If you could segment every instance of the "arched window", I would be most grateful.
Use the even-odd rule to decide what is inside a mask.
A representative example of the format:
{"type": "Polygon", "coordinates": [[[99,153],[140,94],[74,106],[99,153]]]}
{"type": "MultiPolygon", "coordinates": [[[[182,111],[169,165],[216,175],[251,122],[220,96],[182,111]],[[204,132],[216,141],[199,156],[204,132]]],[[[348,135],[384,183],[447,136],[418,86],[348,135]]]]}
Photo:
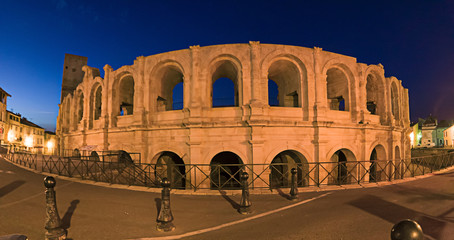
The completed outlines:
{"type": "Polygon", "coordinates": [[[93,107],[94,113],[94,120],[98,120],[99,119],[101,115],[102,99],[102,87],[100,86],[98,86],[95,92],[94,99],[94,103],[93,107]]]}
{"type": "Polygon", "coordinates": [[[331,110],[345,111],[349,111],[349,96],[348,81],[346,76],[343,71],[337,68],[332,68],[327,71],[327,93],[328,103],[331,110]]]}
{"type": "Polygon", "coordinates": [[[223,60],[216,63],[214,66],[212,73],[212,87],[211,91],[212,103],[212,107],[220,107],[239,106],[240,99],[239,98],[239,86],[240,80],[239,74],[237,69],[233,63],[227,60],[223,60]]]}
{"type": "Polygon", "coordinates": [[[399,101],[398,90],[396,85],[393,81],[391,88],[391,95],[392,113],[395,119],[398,120],[400,119],[399,112],[399,101]]]}
{"type": "Polygon", "coordinates": [[[162,68],[157,72],[157,76],[159,80],[158,86],[157,109],[159,111],[163,111],[176,110],[183,109],[183,86],[184,78],[183,74],[180,69],[175,66],[171,65],[172,66],[166,66],[162,68]]]}
{"type": "Polygon", "coordinates": [[[78,123],[82,120],[83,116],[84,108],[84,96],[82,92],[83,91],[79,91],[78,95],[76,111],[76,115],[77,115],[76,119],[76,123],[78,123]]]}
{"type": "MultiPolygon", "coordinates": [[[[277,95],[278,101],[278,106],[291,107],[301,107],[301,81],[300,74],[297,67],[291,62],[286,60],[278,60],[271,65],[268,71],[268,79],[273,81],[277,86],[278,91],[277,95]]],[[[268,92],[270,92],[270,86],[268,86],[268,92]]],[[[270,97],[269,102],[270,104],[270,97]]],[[[267,82],[270,83],[270,81],[267,82]]]]}
{"type": "Polygon", "coordinates": [[[119,99],[119,104],[120,114],[118,114],[122,116],[125,115],[131,115],[133,114],[134,104],[134,81],[133,76],[129,75],[124,77],[120,80],[119,99]]]}

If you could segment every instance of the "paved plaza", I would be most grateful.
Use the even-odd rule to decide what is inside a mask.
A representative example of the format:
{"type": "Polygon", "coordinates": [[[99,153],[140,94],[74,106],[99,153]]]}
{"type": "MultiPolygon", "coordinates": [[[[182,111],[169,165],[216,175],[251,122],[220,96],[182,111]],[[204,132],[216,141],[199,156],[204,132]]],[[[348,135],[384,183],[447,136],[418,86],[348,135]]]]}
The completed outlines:
{"type": "MultiPolygon", "coordinates": [[[[213,195],[191,195],[171,194],[171,204],[176,230],[169,233],[161,233],[156,230],[157,209],[160,205],[160,193],[127,189],[119,189],[65,180],[57,177],[57,202],[60,216],[63,222],[63,227],[68,229],[68,239],[256,239],[390,239],[390,231],[393,225],[401,220],[409,218],[418,221],[422,227],[427,239],[451,239],[454,234],[454,171],[448,171],[438,174],[397,184],[385,185],[372,184],[365,188],[354,188],[350,189],[300,193],[298,202],[287,200],[288,188],[273,194],[251,195],[253,214],[243,216],[237,212],[241,196],[228,193],[213,195]]],[[[45,231],[45,200],[43,180],[44,175],[28,171],[0,158],[0,236],[11,234],[25,234],[31,239],[43,239],[45,231]]]]}

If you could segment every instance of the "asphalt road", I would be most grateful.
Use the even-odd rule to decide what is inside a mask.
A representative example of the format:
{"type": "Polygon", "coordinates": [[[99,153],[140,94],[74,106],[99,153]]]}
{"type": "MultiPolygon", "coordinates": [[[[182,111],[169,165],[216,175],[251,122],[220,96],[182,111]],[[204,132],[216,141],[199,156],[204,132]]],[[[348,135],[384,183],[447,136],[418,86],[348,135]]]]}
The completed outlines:
{"type": "MultiPolygon", "coordinates": [[[[157,209],[160,202],[160,194],[156,193],[109,188],[57,179],[57,202],[63,225],[68,231],[68,239],[131,239],[186,235],[183,239],[334,239],[390,239],[390,231],[393,225],[401,220],[409,218],[419,221],[428,239],[454,239],[454,173],[451,172],[403,183],[379,187],[320,192],[300,193],[298,203],[286,200],[285,195],[251,195],[254,213],[246,216],[236,213],[241,196],[218,196],[172,195],[171,200],[176,230],[170,233],[161,233],[156,230],[157,209]],[[285,207],[289,209],[275,211],[285,207]]],[[[44,175],[33,173],[0,159],[0,236],[17,233],[26,235],[31,239],[44,239],[45,199],[43,181],[44,175]]]]}

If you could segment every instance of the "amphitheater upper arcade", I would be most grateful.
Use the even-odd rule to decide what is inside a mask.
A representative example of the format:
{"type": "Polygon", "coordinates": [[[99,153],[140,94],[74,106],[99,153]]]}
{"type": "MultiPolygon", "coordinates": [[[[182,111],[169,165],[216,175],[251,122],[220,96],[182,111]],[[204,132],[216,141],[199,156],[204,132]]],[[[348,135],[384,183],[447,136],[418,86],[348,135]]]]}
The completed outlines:
{"type": "Polygon", "coordinates": [[[89,145],[96,146],[96,150],[122,150],[141,153],[143,162],[156,162],[166,151],[175,154],[185,163],[209,164],[216,155],[222,152],[231,152],[237,155],[243,163],[269,163],[282,152],[293,151],[309,162],[329,161],[338,150],[344,150],[349,160],[369,160],[375,148],[382,159],[397,159],[410,157],[408,92],[396,77],[385,77],[383,66],[357,63],[356,58],[311,48],[250,42],[249,44],[230,44],[201,47],[195,46],[186,49],[137,58],[132,65],[113,70],[108,64],[104,68],[104,78],[100,77],[99,69],[83,66],[85,74],[83,81],[73,92],[65,97],[60,105],[57,129],[61,149],[74,149],[89,145]],[[233,82],[231,94],[233,100],[230,105],[219,107],[213,106],[213,99],[217,98],[215,89],[218,80],[233,82]],[[179,86],[183,90],[181,95],[174,90],[179,86]],[[270,90],[271,86],[277,89],[277,96],[270,90]],[[177,104],[182,99],[182,106],[177,104]]]}

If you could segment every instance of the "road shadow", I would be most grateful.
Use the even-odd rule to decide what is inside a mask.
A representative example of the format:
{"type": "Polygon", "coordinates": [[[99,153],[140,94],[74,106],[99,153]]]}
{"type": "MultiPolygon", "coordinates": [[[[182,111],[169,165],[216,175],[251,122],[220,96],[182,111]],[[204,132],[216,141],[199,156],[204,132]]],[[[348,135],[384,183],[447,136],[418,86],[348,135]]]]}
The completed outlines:
{"type": "Polygon", "coordinates": [[[387,201],[375,196],[369,195],[365,196],[354,200],[348,203],[349,204],[360,209],[383,219],[393,224],[395,224],[405,219],[411,219],[417,221],[421,226],[423,230],[424,234],[431,236],[435,239],[439,239],[442,237],[441,235],[447,223],[446,222],[436,218],[393,203],[387,201]]]}
{"type": "Polygon", "coordinates": [[[236,210],[239,210],[240,206],[240,205],[228,196],[227,195],[225,191],[219,190],[219,191],[221,195],[226,201],[230,203],[232,207],[236,210]]]}
{"type": "Polygon", "coordinates": [[[0,197],[2,197],[13,191],[18,188],[26,182],[22,180],[16,180],[6,185],[1,188],[0,189],[0,197]]]}
{"type": "Polygon", "coordinates": [[[277,191],[279,195],[288,200],[292,200],[291,199],[290,195],[283,192],[282,189],[278,188],[275,190],[277,191]]]}
{"type": "Polygon", "coordinates": [[[70,205],[64,215],[62,219],[62,223],[61,227],[66,230],[70,228],[71,224],[71,219],[74,212],[76,208],[80,201],[78,199],[71,201],[70,205]]]}
{"type": "Polygon", "coordinates": [[[162,202],[161,198],[156,198],[154,199],[155,201],[157,212],[157,216],[158,218],[161,208],[161,202],[162,202]]]}

